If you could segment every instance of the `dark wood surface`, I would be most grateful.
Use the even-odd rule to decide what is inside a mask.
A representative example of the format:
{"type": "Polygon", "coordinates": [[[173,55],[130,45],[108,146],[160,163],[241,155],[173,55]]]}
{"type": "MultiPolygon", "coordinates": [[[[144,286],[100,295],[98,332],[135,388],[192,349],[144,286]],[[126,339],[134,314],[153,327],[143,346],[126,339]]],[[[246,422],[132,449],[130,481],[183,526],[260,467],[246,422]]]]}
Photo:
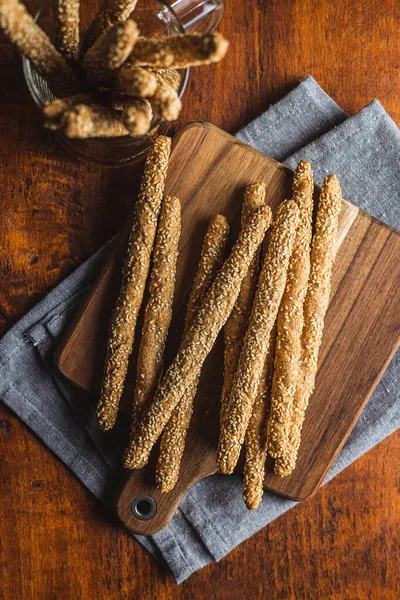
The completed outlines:
{"type": "MultiPolygon", "coordinates": [[[[322,599],[398,599],[399,535],[398,453],[400,449],[400,434],[391,436],[320,490],[315,497],[301,504],[236,549],[219,564],[209,565],[178,588],[171,576],[105,514],[104,509],[14,415],[0,405],[1,505],[0,532],[0,599],[59,600],[98,598],[129,600],[213,598],[238,600],[247,597],[285,600],[322,599]]],[[[291,89],[299,79],[311,73],[348,113],[354,113],[377,96],[394,119],[400,123],[398,38],[399,8],[397,0],[334,3],[327,0],[273,2],[268,0],[247,2],[229,1],[221,29],[233,43],[224,64],[193,71],[180,121],[208,120],[232,133],[291,89]]],[[[39,117],[26,91],[18,58],[9,46],[0,45],[0,155],[1,159],[0,232],[1,255],[0,322],[2,333],[68,273],[120,229],[129,214],[141,171],[140,167],[111,170],[74,161],[56,146],[50,133],[41,130],[39,117]]],[[[28,0],[29,9],[39,6],[38,0],[28,0]]]]}
{"type": "MultiPolygon", "coordinates": [[[[318,489],[400,341],[400,300],[394,290],[400,288],[400,234],[345,201],[340,215],[330,304],[320,355],[320,371],[307,414],[296,470],[290,477],[282,479],[273,474],[272,461],[266,472],[265,487],[294,500],[306,499],[318,489]]],[[[267,184],[266,202],[274,209],[290,194],[292,175],[290,170],[212,125],[191,123],[175,136],[166,185],[166,194],[180,198],[182,207],[182,228],[179,250],[173,318],[166,350],[166,366],[174,359],[183,328],[185,309],[195,273],[203,236],[209,220],[217,213],[223,213],[231,224],[232,242],[239,227],[243,190],[250,182],[263,181],[267,184]]],[[[221,338],[205,362],[195,403],[195,415],[189,433],[177,484],[171,493],[163,494],[156,488],[153,461],[142,472],[134,471],[126,482],[118,502],[118,512],[123,522],[136,533],[146,534],[158,532],[169,522],[186,491],[192,484],[216,471],[215,453],[219,431],[219,398],[222,385],[223,345],[221,338]],[[144,521],[133,517],[130,509],[132,500],[145,494],[156,500],[157,511],[152,519],[144,521]]],[[[121,282],[121,267],[126,245],[121,240],[98,279],[86,304],[66,335],[58,354],[58,364],[64,375],[92,393],[93,404],[98,399],[110,314],[121,282]]],[[[127,384],[126,405],[130,421],[132,389],[135,379],[133,359],[127,384]]],[[[136,332],[136,349],[139,343],[140,331],[136,332]]]]}

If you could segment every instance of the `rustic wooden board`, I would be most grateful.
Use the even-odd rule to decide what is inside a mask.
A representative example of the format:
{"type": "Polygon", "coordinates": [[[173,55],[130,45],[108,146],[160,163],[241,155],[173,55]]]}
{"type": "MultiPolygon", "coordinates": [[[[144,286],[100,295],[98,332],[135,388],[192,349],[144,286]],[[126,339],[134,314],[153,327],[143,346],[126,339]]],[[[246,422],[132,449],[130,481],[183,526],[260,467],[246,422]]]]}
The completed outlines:
{"type": "MultiPolygon", "coordinates": [[[[345,201],[341,215],[330,305],[327,317],[316,388],[307,413],[297,469],[291,476],[281,480],[269,469],[265,479],[265,488],[297,500],[307,498],[318,488],[330,466],[343,445],[363,408],[400,341],[400,318],[398,289],[400,281],[400,235],[345,201]]],[[[237,232],[244,186],[256,180],[267,183],[267,202],[274,208],[291,193],[291,170],[208,124],[190,124],[176,136],[170,163],[166,191],[181,198],[183,225],[173,318],[167,349],[167,363],[172,359],[179,343],[187,299],[198,261],[201,244],[209,219],[218,212],[225,214],[232,225],[232,240],[237,232]]],[[[219,394],[222,382],[223,346],[220,338],[204,366],[197,396],[193,423],[188,438],[179,481],[174,491],[161,495],[154,484],[154,453],[149,468],[125,476],[118,502],[118,512],[125,525],[137,533],[150,534],[164,527],[173,515],[183,495],[194,482],[215,472],[215,450],[218,433],[219,394]],[[132,500],[139,495],[149,495],[156,501],[157,511],[153,519],[141,521],[133,517],[130,509],[132,500]]],[[[58,353],[58,365],[66,377],[97,396],[99,389],[109,316],[118,289],[126,237],[124,233],[87,302],[75,321],[58,353]]],[[[134,383],[135,351],[121,411],[128,414],[134,383]]]]}

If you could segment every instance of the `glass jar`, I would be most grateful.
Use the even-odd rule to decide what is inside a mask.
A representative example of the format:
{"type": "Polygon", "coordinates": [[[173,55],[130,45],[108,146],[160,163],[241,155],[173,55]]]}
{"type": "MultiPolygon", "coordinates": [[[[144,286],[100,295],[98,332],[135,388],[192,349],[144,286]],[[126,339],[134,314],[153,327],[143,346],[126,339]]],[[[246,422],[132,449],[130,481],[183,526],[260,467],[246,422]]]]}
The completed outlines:
{"type": "MultiPolygon", "coordinates": [[[[163,0],[140,0],[131,16],[138,24],[141,35],[148,37],[164,37],[188,32],[205,33],[214,30],[221,18],[223,11],[223,0],[177,0],[170,4],[163,0]]],[[[69,139],[60,130],[53,133],[63,148],[83,159],[103,165],[113,166],[133,164],[143,159],[157,137],[168,132],[169,123],[156,118],[152,122],[149,134],[136,137],[126,136],[115,138],[69,139]]],[[[45,104],[55,99],[46,82],[34,69],[29,59],[23,58],[23,71],[29,91],[36,105],[41,111],[45,104]]],[[[47,1],[39,10],[35,16],[35,20],[51,39],[54,39],[55,23],[52,1],[47,1]]],[[[178,70],[181,79],[178,95],[182,99],[188,82],[189,68],[178,70]]],[[[96,14],[81,14],[81,28],[83,32],[89,27],[96,14]]]]}

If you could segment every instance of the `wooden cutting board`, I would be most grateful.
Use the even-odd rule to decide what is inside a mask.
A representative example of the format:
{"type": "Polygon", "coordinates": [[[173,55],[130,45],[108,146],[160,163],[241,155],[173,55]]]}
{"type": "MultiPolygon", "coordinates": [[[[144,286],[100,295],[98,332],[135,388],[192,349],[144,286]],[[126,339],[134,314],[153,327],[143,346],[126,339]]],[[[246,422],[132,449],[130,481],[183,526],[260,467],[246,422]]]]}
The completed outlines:
{"type": "MultiPolygon", "coordinates": [[[[264,487],[294,500],[304,500],[317,490],[329,468],[343,445],[400,341],[400,234],[345,201],[341,215],[331,297],[320,356],[316,387],[307,412],[297,468],[293,474],[283,479],[276,477],[269,463],[264,487]]],[[[176,352],[182,330],[186,304],[198,262],[202,241],[210,218],[219,212],[225,214],[232,226],[232,242],[238,231],[244,186],[256,181],[267,183],[267,201],[274,210],[281,201],[291,196],[292,171],[209,124],[193,123],[184,128],[175,136],[165,192],[177,196],[182,201],[182,230],[173,321],[167,346],[166,363],[170,362],[176,352]]],[[[158,450],[153,451],[149,467],[125,475],[116,499],[119,516],[128,528],[137,533],[150,534],[162,529],[172,517],[184,494],[192,484],[216,471],[215,452],[218,434],[219,403],[223,364],[223,344],[221,335],[203,368],[195,405],[193,423],[188,436],[179,482],[172,492],[162,495],[154,484],[154,462],[158,450]]],[[[121,268],[127,236],[124,232],[86,303],[75,320],[57,355],[58,366],[65,376],[92,394],[94,404],[98,395],[110,313],[119,289],[121,268]]],[[[128,418],[135,378],[135,350],[121,410],[128,418]]],[[[136,337],[136,351],[140,335],[140,322],[136,337]]]]}

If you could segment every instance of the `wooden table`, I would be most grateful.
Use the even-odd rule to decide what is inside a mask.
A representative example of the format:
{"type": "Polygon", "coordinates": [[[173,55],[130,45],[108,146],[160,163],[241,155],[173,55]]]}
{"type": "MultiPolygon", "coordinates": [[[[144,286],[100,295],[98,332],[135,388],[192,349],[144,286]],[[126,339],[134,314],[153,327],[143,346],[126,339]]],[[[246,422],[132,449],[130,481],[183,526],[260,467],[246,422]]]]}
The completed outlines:
{"type": "MultiPolygon", "coordinates": [[[[86,600],[221,599],[265,598],[276,599],[397,600],[400,590],[398,578],[400,496],[398,492],[398,464],[394,463],[400,449],[400,434],[391,436],[323,488],[313,499],[301,504],[236,549],[219,564],[211,564],[177,588],[172,576],[161,568],[130,536],[109,519],[101,505],[12,413],[0,405],[0,444],[2,461],[0,481],[1,512],[0,525],[0,600],[86,600]]],[[[397,0],[332,2],[324,0],[251,1],[229,0],[221,29],[231,41],[231,49],[223,64],[193,70],[180,121],[208,120],[232,133],[285,94],[310,72],[343,109],[352,115],[377,96],[395,121],[400,124],[398,35],[400,8],[397,0]]],[[[51,288],[120,229],[131,209],[142,166],[114,170],[98,167],[74,160],[58,147],[51,134],[42,129],[39,117],[24,84],[19,58],[0,36],[0,140],[1,189],[0,206],[0,326],[3,333],[51,288]]],[[[31,11],[38,6],[38,0],[28,0],[31,11]]]]}

